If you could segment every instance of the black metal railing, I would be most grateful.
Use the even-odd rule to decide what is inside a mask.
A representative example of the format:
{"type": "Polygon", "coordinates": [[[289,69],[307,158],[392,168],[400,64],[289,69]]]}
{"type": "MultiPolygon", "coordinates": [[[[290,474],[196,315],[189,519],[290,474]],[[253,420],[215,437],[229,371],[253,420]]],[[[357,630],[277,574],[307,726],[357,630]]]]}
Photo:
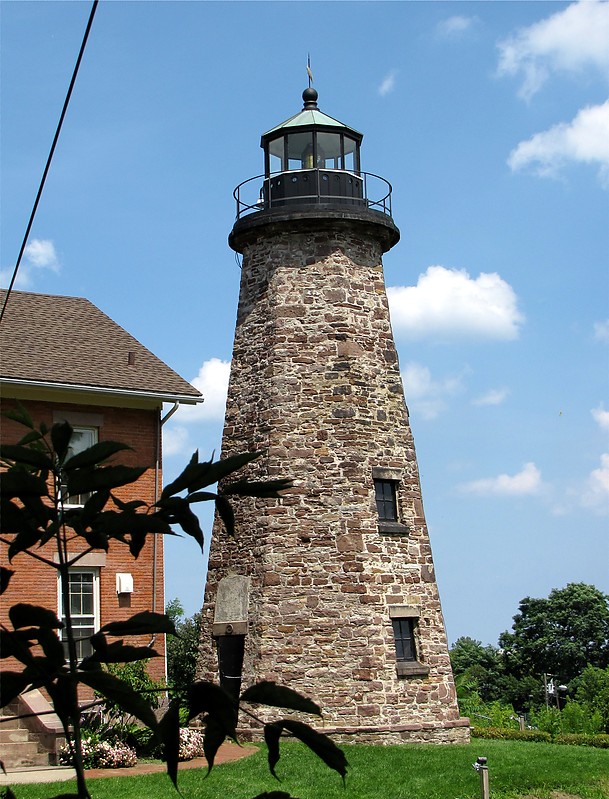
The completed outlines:
{"type": "Polygon", "coordinates": [[[328,204],[333,205],[345,205],[375,210],[391,217],[391,184],[383,178],[372,173],[325,169],[303,169],[272,173],[268,176],[261,175],[248,179],[237,186],[233,193],[236,202],[237,219],[254,212],[280,208],[288,209],[303,206],[328,204]]]}

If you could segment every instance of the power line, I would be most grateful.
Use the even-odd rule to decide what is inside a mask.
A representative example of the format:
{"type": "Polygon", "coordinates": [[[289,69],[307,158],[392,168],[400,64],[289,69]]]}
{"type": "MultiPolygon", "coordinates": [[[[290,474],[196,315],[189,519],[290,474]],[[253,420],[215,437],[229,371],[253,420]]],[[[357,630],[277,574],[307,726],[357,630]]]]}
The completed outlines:
{"type": "Polygon", "coordinates": [[[80,50],[58,124],[40,184],[32,210],[13,273],[0,314],[0,323],[2,322],[9,298],[17,276],[18,271],[29,236],[37,209],[43,190],[47,176],[69,103],[93,21],[99,0],[94,0],[80,50]]]}

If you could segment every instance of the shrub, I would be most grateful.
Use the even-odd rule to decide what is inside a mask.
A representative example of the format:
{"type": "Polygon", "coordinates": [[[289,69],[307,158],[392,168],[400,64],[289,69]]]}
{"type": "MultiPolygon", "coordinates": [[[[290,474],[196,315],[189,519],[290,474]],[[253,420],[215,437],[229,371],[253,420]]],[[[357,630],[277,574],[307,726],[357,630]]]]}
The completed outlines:
{"type": "Polygon", "coordinates": [[[188,728],[180,728],[179,735],[179,751],[178,760],[183,761],[190,760],[196,757],[200,757],[204,755],[204,737],[202,733],[196,730],[188,728]]]}
{"type": "Polygon", "coordinates": [[[490,727],[471,727],[471,733],[472,737],[488,739],[524,741],[546,742],[548,743],[552,741],[552,736],[547,732],[540,730],[518,730],[506,728],[490,727]]]}
{"type": "Polygon", "coordinates": [[[570,734],[566,733],[557,736],[554,740],[555,743],[560,744],[565,744],[591,747],[609,749],[609,735],[607,734],[590,735],[582,734],[570,734]]]}
{"type": "MultiPolygon", "coordinates": [[[[81,747],[84,768],[121,768],[133,766],[137,763],[137,755],[134,749],[119,741],[112,742],[99,740],[97,736],[91,736],[82,738],[81,747]]],[[[64,745],[61,749],[59,755],[59,761],[61,765],[74,765],[72,751],[68,745],[64,745]]]]}

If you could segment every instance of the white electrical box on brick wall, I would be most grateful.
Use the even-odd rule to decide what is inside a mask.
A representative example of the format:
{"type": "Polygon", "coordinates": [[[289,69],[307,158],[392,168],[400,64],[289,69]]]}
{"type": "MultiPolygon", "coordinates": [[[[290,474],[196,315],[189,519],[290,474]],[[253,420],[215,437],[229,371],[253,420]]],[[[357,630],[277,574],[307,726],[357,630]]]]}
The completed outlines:
{"type": "Polygon", "coordinates": [[[133,578],[132,574],[128,573],[116,573],[116,588],[117,594],[129,594],[133,593],[134,589],[133,578]]]}

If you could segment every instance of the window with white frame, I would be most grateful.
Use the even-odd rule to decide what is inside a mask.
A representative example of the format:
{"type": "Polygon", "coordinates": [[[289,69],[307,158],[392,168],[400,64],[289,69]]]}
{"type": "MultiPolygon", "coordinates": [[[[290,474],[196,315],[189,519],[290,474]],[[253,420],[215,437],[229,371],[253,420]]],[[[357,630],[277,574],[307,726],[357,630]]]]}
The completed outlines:
{"type": "MultiPolygon", "coordinates": [[[[94,427],[77,426],[73,426],[73,432],[66,459],[74,456],[94,445],[98,442],[98,428],[94,427]]],[[[90,493],[82,494],[77,494],[70,496],[65,496],[65,486],[62,486],[62,493],[64,493],[64,505],[68,507],[73,506],[83,506],[90,496],[90,493]]]]}
{"type": "MultiPolygon", "coordinates": [[[[99,568],[85,568],[73,567],[69,572],[68,590],[70,615],[74,634],[76,641],[76,653],[79,660],[91,654],[92,648],[89,639],[99,628],[99,568]]],[[[66,619],[66,614],[61,587],[59,582],[59,606],[61,618],[65,625],[66,619]]],[[[68,656],[67,642],[64,628],[62,632],[62,639],[67,658],[68,656]]]]}

